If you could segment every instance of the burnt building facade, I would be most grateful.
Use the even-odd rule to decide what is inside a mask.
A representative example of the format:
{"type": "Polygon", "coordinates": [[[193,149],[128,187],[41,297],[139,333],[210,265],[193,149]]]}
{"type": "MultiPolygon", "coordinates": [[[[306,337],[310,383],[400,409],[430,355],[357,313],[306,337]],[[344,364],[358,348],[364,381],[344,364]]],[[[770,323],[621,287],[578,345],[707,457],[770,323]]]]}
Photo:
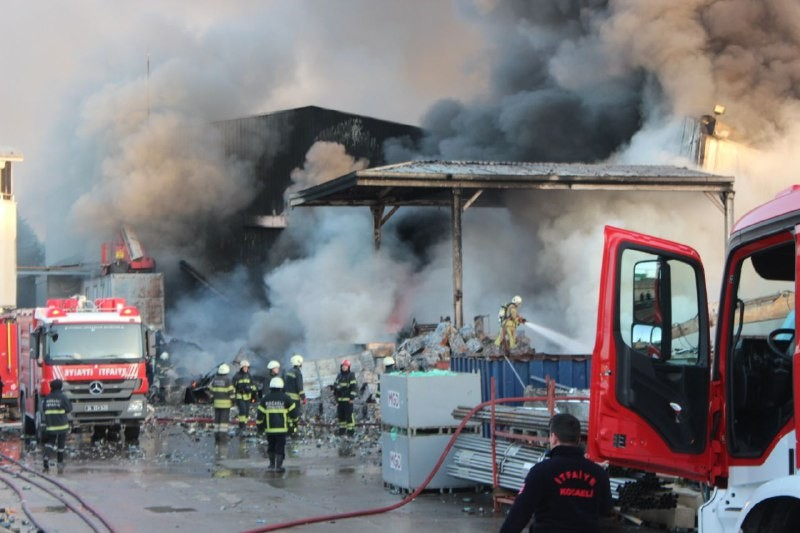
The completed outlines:
{"type": "Polygon", "coordinates": [[[389,139],[403,139],[413,144],[423,136],[421,128],[409,125],[312,106],[308,106],[261,115],[222,121],[214,124],[222,134],[227,152],[238,159],[251,161],[254,165],[257,184],[252,202],[223,226],[208,229],[209,245],[207,263],[215,272],[228,271],[239,265],[245,265],[254,281],[259,284],[269,260],[269,251],[285,225],[286,200],[285,191],[292,184],[291,177],[292,172],[303,167],[308,150],[317,142],[325,141],[343,145],[347,154],[356,160],[367,159],[371,167],[387,164],[384,154],[384,143],[389,139]]]}

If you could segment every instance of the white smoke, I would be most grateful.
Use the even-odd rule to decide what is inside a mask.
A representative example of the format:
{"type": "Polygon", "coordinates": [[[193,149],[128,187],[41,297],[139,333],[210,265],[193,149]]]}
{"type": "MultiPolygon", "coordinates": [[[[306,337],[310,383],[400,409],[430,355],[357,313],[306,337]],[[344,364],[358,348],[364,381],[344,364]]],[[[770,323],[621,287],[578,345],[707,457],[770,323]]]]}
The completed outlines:
{"type": "MultiPolygon", "coordinates": [[[[302,352],[316,357],[324,355],[332,356],[357,344],[386,339],[390,334],[387,330],[386,321],[409,274],[406,266],[393,260],[386,248],[376,253],[371,238],[371,215],[365,210],[327,208],[310,210],[306,209],[291,212],[288,228],[281,238],[300,248],[297,259],[287,259],[265,277],[271,307],[257,314],[250,327],[250,345],[264,347],[279,353],[302,352]]],[[[367,166],[367,161],[354,159],[346,154],[342,145],[319,141],[307,152],[305,166],[292,172],[293,187],[304,188],[367,166]]]]}
{"type": "MultiPolygon", "coordinates": [[[[736,213],[741,214],[791,183],[797,163],[799,15],[795,0],[685,0],[667,3],[620,0],[409,2],[387,5],[361,0],[325,4],[297,2],[243,3],[198,2],[189,15],[153,1],[120,6],[87,0],[41,9],[18,7],[3,37],[31,44],[10,57],[9,71],[24,73],[34,57],[57,49],[59,60],[48,62],[47,78],[5,85],[6,89],[28,86],[31,103],[9,108],[2,141],[23,149],[29,161],[17,167],[19,207],[40,230],[45,213],[52,217],[47,232],[50,259],[58,260],[86,247],[89,255],[117,223],[130,223],[157,259],[203,247],[203,229],[223,224],[255,195],[252,162],[273,153],[280,139],[258,138],[253,151],[233,156],[222,151],[213,121],[312,104],[415,124],[424,110],[423,124],[429,133],[419,151],[396,145],[389,157],[680,164],[684,119],[709,113],[718,102],[728,109],[722,118],[752,150],[741,150],[718,171],[736,173],[736,213]],[[144,73],[145,56],[152,57],[149,77],[144,73]],[[14,128],[26,132],[19,143],[14,128]]],[[[270,352],[364,341],[385,336],[387,322],[401,322],[413,316],[427,322],[452,312],[451,252],[447,210],[401,209],[384,228],[381,251],[372,249],[372,219],[367,209],[335,208],[292,211],[284,249],[286,259],[265,279],[270,307],[253,320],[238,313],[236,336],[270,352]],[[413,249],[413,239],[425,235],[424,250],[413,249]],[[399,236],[408,227],[415,238],[399,236]]],[[[464,216],[465,317],[496,313],[497,306],[515,294],[523,295],[523,315],[592,342],[602,226],[611,223],[690,243],[718,264],[723,248],[722,215],[701,195],[548,192],[513,195],[508,211],[471,209],[464,216]]],[[[303,171],[295,175],[298,189],[364,167],[335,147],[314,146],[303,171]]],[[[182,314],[173,321],[190,330],[193,322],[182,314]]],[[[6,102],[18,102],[19,94],[4,94],[6,102]]],[[[184,301],[181,311],[203,307],[184,301]]]]}
{"type": "MultiPolygon", "coordinates": [[[[731,2],[724,10],[718,2],[697,0],[670,4],[632,1],[551,1],[538,2],[534,8],[529,2],[475,2],[476,11],[494,44],[489,91],[481,98],[463,102],[448,97],[431,108],[423,121],[428,133],[420,153],[392,142],[390,157],[404,159],[419,158],[517,160],[606,161],[623,164],[694,165],[685,155],[691,121],[721,103],[729,110],[722,119],[734,127],[739,141],[758,147],[757,151],[730,143],[719,145],[733,154],[713,168],[714,172],[736,175],[736,212],[740,215],[787,185],[797,156],[792,152],[797,103],[791,89],[798,67],[788,59],[797,55],[798,32],[788,23],[772,20],[777,13],[796,20],[787,2],[731,2]],[[779,25],[783,32],[743,31],[754,25],[779,25]]],[[[701,251],[706,261],[710,298],[714,298],[726,241],[723,214],[703,195],[695,193],[636,193],[544,191],[512,195],[507,211],[471,209],[464,216],[465,321],[480,313],[493,318],[497,306],[515,294],[523,295],[523,316],[568,334],[587,347],[593,344],[603,225],[615,225],[687,243],[701,251]]],[[[452,312],[452,246],[449,239],[448,212],[436,224],[442,236],[428,245],[426,264],[416,266],[406,250],[392,250],[397,264],[407,266],[395,307],[409,317],[430,321],[452,312]]],[[[362,213],[360,228],[338,229],[320,214],[318,231],[349,249],[362,249],[369,242],[370,228],[366,214],[362,213]]],[[[302,262],[303,272],[311,271],[314,258],[331,258],[328,253],[315,254],[312,244],[302,262]]],[[[345,308],[327,318],[359,320],[345,308]]],[[[292,278],[292,263],[281,267],[281,282],[292,278]]],[[[396,224],[423,212],[405,208],[413,214],[395,214],[396,224]]],[[[351,209],[339,208],[337,217],[355,217],[351,209]]],[[[388,308],[375,307],[386,314],[376,324],[390,320],[388,308]]],[[[338,272],[347,268],[346,263],[325,270],[338,272]]],[[[383,235],[392,234],[392,221],[383,228],[383,235]]],[[[363,286],[369,285],[370,276],[362,276],[363,286]]],[[[319,328],[324,313],[313,323],[319,328]]],[[[268,278],[271,287],[280,278],[268,278]]]]}

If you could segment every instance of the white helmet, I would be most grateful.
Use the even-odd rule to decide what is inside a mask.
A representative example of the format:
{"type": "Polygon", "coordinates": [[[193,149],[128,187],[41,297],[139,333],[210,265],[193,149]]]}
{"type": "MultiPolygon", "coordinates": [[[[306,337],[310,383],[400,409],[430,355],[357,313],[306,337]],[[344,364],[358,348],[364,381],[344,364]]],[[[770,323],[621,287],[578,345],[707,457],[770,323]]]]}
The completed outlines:
{"type": "Polygon", "coordinates": [[[224,363],[218,367],[218,369],[217,373],[220,375],[225,375],[229,374],[230,370],[230,366],[224,363]]]}
{"type": "Polygon", "coordinates": [[[521,296],[517,295],[515,295],[510,302],[518,306],[522,303],[522,299],[521,296]]]}
{"type": "Polygon", "coordinates": [[[302,366],[303,362],[303,356],[299,354],[295,354],[290,358],[290,363],[294,366],[302,366]]]}
{"type": "Polygon", "coordinates": [[[279,377],[275,377],[270,380],[269,384],[269,388],[272,389],[283,389],[284,387],[284,380],[279,377]]]}
{"type": "Polygon", "coordinates": [[[395,363],[395,361],[393,357],[392,356],[388,356],[383,359],[384,366],[388,366],[396,364],[395,363]]]}
{"type": "Polygon", "coordinates": [[[280,368],[280,363],[276,360],[271,360],[268,364],[268,369],[271,370],[278,368],[280,368]]]}
{"type": "Polygon", "coordinates": [[[240,368],[250,367],[250,364],[248,360],[242,360],[240,363],[240,368]]]}

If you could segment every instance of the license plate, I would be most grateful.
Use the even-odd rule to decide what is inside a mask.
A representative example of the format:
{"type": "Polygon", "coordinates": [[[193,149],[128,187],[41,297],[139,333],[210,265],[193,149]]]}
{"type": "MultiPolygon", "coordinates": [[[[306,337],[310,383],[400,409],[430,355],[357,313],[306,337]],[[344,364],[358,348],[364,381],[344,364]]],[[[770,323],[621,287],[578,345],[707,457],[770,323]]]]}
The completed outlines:
{"type": "Polygon", "coordinates": [[[109,407],[107,404],[98,404],[96,405],[87,405],[85,410],[88,412],[108,411],[109,407]]]}

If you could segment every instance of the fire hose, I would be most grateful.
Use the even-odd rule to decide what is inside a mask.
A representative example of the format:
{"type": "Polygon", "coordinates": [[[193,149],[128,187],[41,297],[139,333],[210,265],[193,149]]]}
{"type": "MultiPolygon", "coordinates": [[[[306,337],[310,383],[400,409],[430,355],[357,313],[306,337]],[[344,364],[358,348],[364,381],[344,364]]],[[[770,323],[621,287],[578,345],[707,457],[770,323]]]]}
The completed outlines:
{"type": "Polygon", "coordinates": [[[273,524],[260,528],[249,530],[242,533],[258,533],[274,531],[310,524],[380,514],[394,510],[404,506],[418,497],[431,481],[441,467],[459,435],[468,422],[478,411],[484,407],[501,403],[534,401],[542,398],[520,397],[514,398],[499,398],[483,402],[479,404],[466,414],[456,429],[441,455],[426,479],[411,493],[399,502],[386,506],[381,507],[321,516],[303,518],[287,522],[273,524]]]}

